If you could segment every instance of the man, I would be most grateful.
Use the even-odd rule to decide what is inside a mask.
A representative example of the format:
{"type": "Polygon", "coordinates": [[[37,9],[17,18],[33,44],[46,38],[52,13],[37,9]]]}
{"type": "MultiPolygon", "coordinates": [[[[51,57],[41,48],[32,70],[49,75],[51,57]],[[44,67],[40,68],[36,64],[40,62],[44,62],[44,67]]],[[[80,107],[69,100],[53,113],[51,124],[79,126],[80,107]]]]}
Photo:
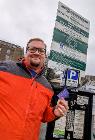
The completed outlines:
{"type": "Polygon", "coordinates": [[[51,100],[53,93],[52,88],[43,75],[44,66],[46,55],[46,46],[43,40],[42,40],[38,38],[35,38],[30,40],[27,44],[26,51],[26,53],[22,61],[16,63],[12,61],[5,62],[1,62],[0,65],[0,140],[38,140],[39,133],[40,127],[41,122],[48,122],[53,120],[57,117],[61,117],[62,116],[67,112],[68,108],[67,102],[63,99],[59,100],[58,101],[57,105],[53,108],[51,105],[51,100]]]}

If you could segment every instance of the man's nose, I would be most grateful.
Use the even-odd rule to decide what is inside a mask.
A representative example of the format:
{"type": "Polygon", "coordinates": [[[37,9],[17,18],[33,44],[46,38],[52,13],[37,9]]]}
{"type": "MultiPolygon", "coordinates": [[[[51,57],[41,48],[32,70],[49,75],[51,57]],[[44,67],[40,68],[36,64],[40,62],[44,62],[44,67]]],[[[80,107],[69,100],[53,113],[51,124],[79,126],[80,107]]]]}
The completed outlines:
{"type": "Polygon", "coordinates": [[[37,54],[39,54],[39,50],[38,49],[34,52],[37,54]]]}

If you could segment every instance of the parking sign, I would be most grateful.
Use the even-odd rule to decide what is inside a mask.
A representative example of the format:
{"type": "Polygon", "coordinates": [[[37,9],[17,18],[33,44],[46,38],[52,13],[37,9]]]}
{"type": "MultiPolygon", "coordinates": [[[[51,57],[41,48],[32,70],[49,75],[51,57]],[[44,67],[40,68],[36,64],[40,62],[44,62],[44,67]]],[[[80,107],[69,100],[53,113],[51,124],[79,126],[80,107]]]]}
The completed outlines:
{"type": "Polygon", "coordinates": [[[66,86],[74,87],[78,87],[79,81],[79,75],[80,71],[79,70],[71,69],[67,69],[67,75],[66,82],[66,86]]]}

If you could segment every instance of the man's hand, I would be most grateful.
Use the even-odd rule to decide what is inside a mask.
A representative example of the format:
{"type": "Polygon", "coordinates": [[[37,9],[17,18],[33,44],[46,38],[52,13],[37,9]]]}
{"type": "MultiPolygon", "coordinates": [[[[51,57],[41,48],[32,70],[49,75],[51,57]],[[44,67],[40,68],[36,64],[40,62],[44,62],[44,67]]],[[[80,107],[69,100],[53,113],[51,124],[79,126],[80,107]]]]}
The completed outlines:
{"type": "Polygon", "coordinates": [[[62,98],[63,99],[59,99],[56,106],[55,107],[54,112],[55,116],[59,117],[63,116],[67,113],[68,109],[68,105],[67,101],[66,101],[62,98]]]}

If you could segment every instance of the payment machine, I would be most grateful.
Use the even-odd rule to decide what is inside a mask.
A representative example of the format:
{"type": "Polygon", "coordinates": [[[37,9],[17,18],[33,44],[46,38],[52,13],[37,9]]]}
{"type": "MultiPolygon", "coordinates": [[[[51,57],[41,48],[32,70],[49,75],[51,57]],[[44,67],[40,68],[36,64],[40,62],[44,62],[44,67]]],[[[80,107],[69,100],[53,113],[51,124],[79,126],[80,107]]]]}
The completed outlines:
{"type": "Polygon", "coordinates": [[[69,109],[66,115],[51,122],[47,124],[46,139],[44,140],[91,140],[91,130],[92,112],[93,94],[93,93],[86,91],[84,91],[80,90],[79,85],[79,71],[71,69],[68,69],[63,76],[64,78],[65,76],[65,85],[60,87],[53,84],[52,85],[53,88],[55,93],[53,98],[52,101],[53,105],[56,105],[58,98],[59,98],[65,94],[65,96],[64,96],[68,101],[69,109]],[[66,93],[67,95],[68,98],[66,98],[66,93]],[[68,95],[69,92],[69,97],[68,95]]]}

